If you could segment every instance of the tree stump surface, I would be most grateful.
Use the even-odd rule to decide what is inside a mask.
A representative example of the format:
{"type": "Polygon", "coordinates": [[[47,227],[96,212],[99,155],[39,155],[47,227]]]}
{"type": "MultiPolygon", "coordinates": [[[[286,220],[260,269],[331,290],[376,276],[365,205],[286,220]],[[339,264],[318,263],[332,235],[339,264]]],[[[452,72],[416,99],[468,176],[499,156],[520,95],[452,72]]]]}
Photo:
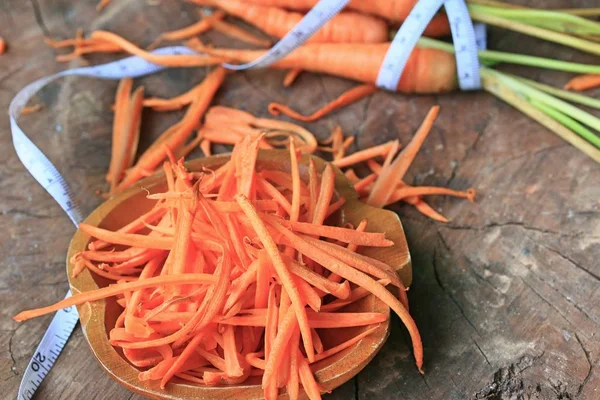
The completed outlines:
{"type": "MultiPolygon", "coordinates": [[[[600,166],[528,117],[487,93],[454,93],[435,96],[409,96],[381,92],[306,127],[322,139],[339,123],[346,134],[356,136],[354,150],[397,138],[407,144],[431,105],[441,104],[441,114],[409,172],[409,183],[478,189],[477,203],[439,197],[427,201],[452,220],[447,225],[430,221],[405,204],[395,207],[403,222],[413,260],[414,281],[409,294],[411,310],[424,338],[425,361],[423,377],[415,367],[407,333],[394,316],[392,335],[379,355],[354,379],[326,397],[330,399],[599,399],[600,391],[600,166]]],[[[150,44],[159,32],[187,25],[197,19],[194,6],[183,2],[116,0],[99,15],[95,10],[96,1],[42,0],[20,1],[0,1],[0,35],[7,39],[8,51],[0,60],[0,122],[0,398],[14,399],[23,371],[49,323],[51,315],[19,324],[11,318],[21,310],[53,303],[63,297],[68,286],[65,271],[65,253],[75,228],[59,207],[22,166],[13,150],[6,111],[13,96],[29,82],[68,67],[104,62],[115,57],[96,56],[67,65],[54,62],[55,52],[42,42],[44,34],[59,39],[73,36],[77,28],[112,30],[143,46],[150,44]]],[[[117,82],[72,77],[46,87],[32,101],[44,105],[40,112],[20,118],[20,125],[50,157],[72,185],[86,215],[103,201],[94,192],[107,187],[103,177],[108,166],[112,115],[109,109],[117,82]]],[[[256,115],[269,116],[265,106],[274,99],[308,113],[355,84],[344,79],[304,73],[290,89],[282,88],[282,71],[253,71],[231,75],[213,103],[244,109],[256,115]]],[[[108,378],[95,361],[78,327],[39,391],[38,399],[139,399],[108,378]]],[[[557,45],[491,28],[489,48],[597,64],[598,58],[557,45]]],[[[137,81],[152,96],[174,96],[205,77],[206,68],[188,70],[172,69],[137,81]]],[[[141,149],[182,114],[162,114],[145,113],[141,149]]],[[[561,87],[572,75],[530,68],[501,68],[561,87]]],[[[597,6],[596,0],[521,2],[544,8],[597,6]]],[[[214,33],[206,39],[218,46],[240,45],[214,33]]]]}

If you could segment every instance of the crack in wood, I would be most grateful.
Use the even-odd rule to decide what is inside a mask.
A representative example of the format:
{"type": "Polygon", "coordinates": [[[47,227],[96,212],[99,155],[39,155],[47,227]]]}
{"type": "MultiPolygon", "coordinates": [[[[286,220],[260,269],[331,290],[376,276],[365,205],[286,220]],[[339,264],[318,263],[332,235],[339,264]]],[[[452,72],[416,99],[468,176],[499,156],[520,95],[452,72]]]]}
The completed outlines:
{"type": "MultiPolygon", "coordinates": [[[[441,281],[439,273],[438,262],[438,253],[439,245],[433,251],[432,265],[433,267],[434,277],[438,285],[442,290],[451,300],[455,305],[465,320],[474,330],[480,337],[481,335],[476,327],[470,320],[467,316],[464,310],[452,293],[445,288],[441,281]]],[[[444,247],[446,247],[447,251],[451,252],[450,248],[447,245],[443,239],[439,231],[437,231],[438,235],[442,242],[444,247]]]]}
{"type": "Polygon", "coordinates": [[[590,353],[583,344],[577,333],[575,331],[574,335],[576,339],[584,353],[587,362],[589,366],[588,372],[587,372],[586,376],[583,381],[580,385],[576,394],[578,396],[581,394],[585,386],[588,382],[592,374],[594,366],[591,359],[591,355],[590,353]]]}

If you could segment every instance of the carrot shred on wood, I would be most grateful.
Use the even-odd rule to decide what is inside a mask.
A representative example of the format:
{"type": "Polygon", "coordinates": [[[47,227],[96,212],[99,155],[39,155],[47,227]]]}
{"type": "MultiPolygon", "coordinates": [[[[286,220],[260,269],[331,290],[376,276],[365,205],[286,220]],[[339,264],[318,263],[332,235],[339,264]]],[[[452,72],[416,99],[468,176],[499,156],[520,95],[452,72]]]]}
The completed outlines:
{"type": "Polygon", "coordinates": [[[594,88],[600,86],[600,74],[587,74],[585,75],[581,75],[571,79],[564,85],[564,89],[579,91],[583,91],[594,88]]]}
{"type": "Polygon", "coordinates": [[[312,114],[307,116],[301,115],[287,106],[282,104],[273,102],[268,105],[268,109],[271,114],[276,116],[283,114],[294,119],[306,122],[313,122],[338,109],[342,108],[359,100],[377,91],[377,87],[368,84],[358,86],[347,91],[331,102],[312,114]]]}

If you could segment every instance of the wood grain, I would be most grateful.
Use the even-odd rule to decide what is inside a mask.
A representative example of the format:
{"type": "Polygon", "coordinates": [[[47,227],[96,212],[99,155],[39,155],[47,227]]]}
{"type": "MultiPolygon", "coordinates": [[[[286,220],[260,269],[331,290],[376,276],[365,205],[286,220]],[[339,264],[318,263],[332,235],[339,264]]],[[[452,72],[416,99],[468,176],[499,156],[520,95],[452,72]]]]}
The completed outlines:
{"type": "MultiPolygon", "coordinates": [[[[341,124],[346,134],[356,135],[355,149],[397,138],[406,144],[431,104],[441,104],[441,115],[409,173],[408,181],[416,184],[443,185],[458,189],[476,187],[480,193],[475,205],[454,199],[435,198],[430,201],[453,221],[445,225],[428,221],[406,205],[394,207],[402,218],[413,260],[414,282],[410,291],[411,309],[424,337],[426,373],[422,378],[414,367],[407,335],[394,317],[391,336],[383,350],[358,377],[335,391],[329,399],[598,399],[600,383],[600,263],[600,167],[542,127],[505,104],[484,93],[456,93],[440,96],[406,96],[381,92],[307,127],[323,139],[335,124],[341,124]]],[[[68,287],[64,267],[65,254],[75,227],[22,167],[11,147],[7,114],[0,113],[0,304],[0,398],[13,399],[26,364],[48,324],[49,316],[18,325],[10,318],[25,308],[48,304],[61,298],[68,287]]],[[[161,29],[182,27],[195,19],[192,5],[165,0],[156,4],[117,0],[100,16],[94,11],[95,1],[44,0],[20,1],[0,1],[0,32],[11,48],[0,59],[0,108],[6,110],[13,95],[28,82],[66,67],[53,62],[54,53],[40,41],[45,30],[55,38],[72,37],[77,27],[110,29],[146,46],[161,29]]],[[[48,87],[35,99],[46,106],[41,112],[22,118],[22,123],[72,183],[87,214],[103,201],[92,193],[105,187],[104,176],[108,163],[111,115],[108,109],[117,83],[72,78],[48,87]]],[[[293,88],[281,89],[282,72],[255,71],[231,76],[215,101],[267,117],[266,106],[273,99],[310,112],[354,84],[345,80],[303,73],[293,88]]],[[[40,399],[140,399],[110,380],[95,362],[78,328],[39,392],[40,399]]],[[[597,64],[598,58],[516,34],[491,29],[490,48],[597,64]]],[[[150,96],[176,95],[204,77],[204,69],[167,71],[136,82],[145,84],[150,96]]],[[[526,68],[501,68],[560,87],[572,75],[526,68]]],[[[142,148],[178,115],[146,114],[142,148]]],[[[531,0],[520,4],[548,7],[597,7],[597,0],[531,0]]],[[[220,46],[234,44],[213,34],[209,40],[220,46]]],[[[98,63],[107,58],[95,57],[88,61],[98,63]]]]}

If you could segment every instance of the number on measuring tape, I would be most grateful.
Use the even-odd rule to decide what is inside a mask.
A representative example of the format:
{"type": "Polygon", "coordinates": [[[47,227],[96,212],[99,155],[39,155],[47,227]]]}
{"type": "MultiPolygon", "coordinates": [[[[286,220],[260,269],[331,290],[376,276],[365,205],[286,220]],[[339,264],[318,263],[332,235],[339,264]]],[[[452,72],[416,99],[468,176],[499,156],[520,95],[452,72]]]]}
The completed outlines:
{"type": "MultiPolygon", "coordinates": [[[[75,306],[69,307],[58,311],[53,318],[42,340],[35,351],[23,375],[19,389],[18,396],[18,400],[30,400],[33,396],[43,380],[47,375],[51,367],[53,366],[71,334],[78,321],[78,314],[75,306]]],[[[72,294],[68,292],[66,298],[72,294]]]]}
{"type": "MultiPolygon", "coordinates": [[[[421,0],[414,7],[398,31],[387,52],[377,78],[377,86],[391,91],[395,91],[403,71],[410,56],[419,39],[425,30],[428,24],[438,11],[443,4],[449,19],[451,31],[456,52],[455,52],[459,85],[462,90],[473,90],[481,88],[481,83],[477,50],[477,37],[466,6],[463,0],[421,0]]],[[[480,28],[477,32],[485,34],[485,28],[480,28]]],[[[482,41],[485,42],[485,35],[482,41]]]]}
{"type": "Polygon", "coordinates": [[[327,22],[337,14],[345,7],[349,0],[320,0],[283,38],[264,55],[253,61],[245,64],[237,65],[224,63],[223,66],[232,70],[243,70],[253,68],[264,68],[279,60],[289,54],[294,50],[305,42],[327,22]]]}
{"type": "MultiPolygon", "coordinates": [[[[25,167],[36,180],[55,200],[76,226],[82,219],[75,197],[71,191],[67,182],[53,164],[18,125],[17,120],[21,110],[34,95],[42,88],[51,82],[59,78],[69,76],[82,76],[105,79],[121,79],[127,77],[141,77],[161,70],[165,67],[152,64],[138,57],[129,57],[121,60],[97,66],[73,69],[40,79],[28,85],[17,94],[10,103],[9,112],[13,144],[18,157],[25,167]]],[[[78,321],[78,314],[75,306],[57,312],[29,363],[23,375],[18,394],[18,400],[30,400],[56,361],[78,321]]],[[[153,54],[173,55],[198,54],[186,47],[175,46],[154,50],[153,54]]]]}

